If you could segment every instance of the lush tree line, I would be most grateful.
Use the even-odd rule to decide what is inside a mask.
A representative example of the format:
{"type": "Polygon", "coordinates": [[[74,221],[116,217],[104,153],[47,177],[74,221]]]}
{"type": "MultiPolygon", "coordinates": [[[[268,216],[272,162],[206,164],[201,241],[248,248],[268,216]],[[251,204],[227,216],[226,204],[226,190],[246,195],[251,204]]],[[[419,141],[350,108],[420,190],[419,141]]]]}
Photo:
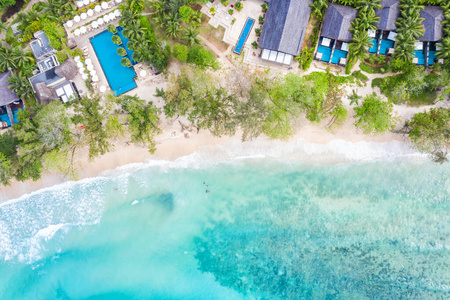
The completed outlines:
{"type": "Polygon", "coordinates": [[[44,170],[56,170],[68,176],[76,176],[77,161],[76,154],[83,148],[87,149],[89,158],[93,159],[112,150],[116,139],[123,136],[128,132],[131,142],[148,147],[150,153],[155,150],[155,136],[160,133],[159,124],[159,110],[150,102],[146,102],[136,96],[117,96],[109,95],[103,98],[97,94],[91,97],[86,96],[73,100],[68,106],[57,101],[44,106],[35,106],[33,110],[20,111],[18,117],[20,123],[14,125],[14,131],[9,131],[0,135],[0,179],[2,184],[8,184],[12,178],[22,181],[29,179],[36,180],[40,178],[44,170]]]}

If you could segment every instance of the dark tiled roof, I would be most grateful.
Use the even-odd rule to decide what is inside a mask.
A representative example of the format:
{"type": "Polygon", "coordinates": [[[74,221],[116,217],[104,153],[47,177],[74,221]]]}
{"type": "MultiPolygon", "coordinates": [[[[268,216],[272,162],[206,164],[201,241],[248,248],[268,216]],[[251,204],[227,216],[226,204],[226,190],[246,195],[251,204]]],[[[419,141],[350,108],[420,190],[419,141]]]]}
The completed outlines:
{"type": "Polygon", "coordinates": [[[15,93],[9,88],[7,87],[11,84],[8,80],[11,74],[11,71],[6,72],[0,73],[0,106],[6,105],[11,103],[14,101],[19,100],[19,98],[16,93],[15,93]]]}
{"type": "Polygon", "coordinates": [[[311,0],[272,0],[265,18],[261,37],[260,46],[263,49],[268,49],[290,54],[296,56],[300,52],[307,26],[311,10],[309,6],[311,4],[311,0]]]}
{"type": "Polygon", "coordinates": [[[341,41],[350,42],[352,38],[353,34],[348,30],[352,28],[351,22],[356,18],[358,11],[350,7],[341,5],[334,4],[330,4],[327,11],[325,16],[321,35],[332,39],[336,39],[341,41]]]}
{"type": "Polygon", "coordinates": [[[67,80],[71,80],[74,78],[78,71],[77,67],[74,61],[70,59],[70,60],[65,61],[64,63],[56,67],[55,68],[55,73],[58,77],[63,78],[63,77],[67,79],[67,80]]]}
{"type": "Polygon", "coordinates": [[[30,78],[30,81],[33,86],[33,87],[38,83],[44,82],[46,85],[50,85],[55,82],[60,80],[64,78],[59,77],[55,72],[55,67],[44,72],[38,74],[30,78]]]}
{"type": "Polygon", "coordinates": [[[49,40],[45,34],[44,32],[39,31],[34,34],[36,38],[35,40],[31,41],[30,45],[33,53],[36,59],[40,59],[46,55],[47,54],[55,52],[53,48],[49,46],[49,40]]]}
{"type": "Polygon", "coordinates": [[[425,6],[423,10],[420,13],[420,17],[424,19],[423,24],[424,30],[424,36],[419,38],[420,41],[439,41],[442,37],[442,22],[444,19],[443,8],[436,6],[425,6]]]}
{"type": "Polygon", "coordinates": [[[376,16],[380,18],[379,23],[377,27],[384,30],[395,31],[397,28],[395,24],[396,21],[400,14],[400,10],[399,7],[400,1],[398,0],[384,0],[380,3],[382,7],[382,8],[376,11],[376,16]]]}

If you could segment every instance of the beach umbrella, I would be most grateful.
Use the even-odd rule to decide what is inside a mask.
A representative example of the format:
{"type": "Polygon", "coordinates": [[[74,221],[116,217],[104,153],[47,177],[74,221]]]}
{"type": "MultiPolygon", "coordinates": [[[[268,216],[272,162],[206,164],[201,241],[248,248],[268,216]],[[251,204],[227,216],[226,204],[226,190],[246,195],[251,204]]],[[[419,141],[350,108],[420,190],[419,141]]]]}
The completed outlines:
{"type": "Polygon", "coordinates": [[[82,20],[85,20],[87,18],[87,14],[86,13],[82,13],[80,17],[81,17],[82,20]]]}
{"type": "Polygon", "coordinates": [[[92,78],[93,83],[94,82],[98,82],[99,80],[98,76],[96,75],[95,74],[92,78]]]}
{"type": "Polygon", "coordinates": [[[103,85],[101,85],[99,89],[101,90],[99,91],[103,93],[107,91],[106,90],[107,88],[103,85]]]}
{"type": "Polygon", "coordinates": [[[84,64],[80,61],[77,62],[77,67],[81,69],[82,68],[84,67],[84,64]]]}
{"type": "Polygon", "coordinates": [[[85,6],[89,5],[90,1],[91,0],[83,0],[83,3],[85,6]]]}
{"type": "Polygon", "coordinates": [[[84,26],[83,25],[80,29],[80,33],[83,34],[85,34],[87,31],[86,27],[84,26]]]}
{"type": "Polygon", "coordinates": [[[80,56],[75,56],[74,59],[75,62],[80,62],[80,56]]]}
{"type": "Polygon", "coordinates": [[[104,22],[107,23],[110,21],[110,20],[108,15],[104,15],[103,18],[104,22]]]}
{"type": "Polygon", "coordinates": [[[112,12],[108,14],[108,17],[111,19],[109,20],[114,20],[115,18],[115,14],[112,12]]]}
{"type": "Polygon", "coordinates": [[[69,27],[69,28],[73,26],[73,22],[74,21],[70,20],[66,23],[67,27],[69,27]]]}
{"type": "Polygon", "coordinates": [[[115,16],[118,17],[119,17],[121,13],[120,13],[119,9],[116,9],[114,12],[115,16]]]}
{"type": "Polygon", "coordinates": [[[108,9],[108,4],[106,2],[102,2],[101,5],[102,9],[105,9],[103,10],[108,9]]]}
{"type": "Polygon", "coordinates": [[[90,0],[91,4],[92,3],[96,2],[96,0],[90,0]]]}
{"type": "Polygon", "coordinates": [[[74,17],[74,21],[77,23],[80,22],[80,15],[79,17],[78,15],[74,17]]]}
{"type": "Polygon", "coordinates": [[[101,10],[101,6],[100,5],[96,5],[94,9],[95,11],[95,12],[99,13],[101,10]]]}
{"type": "Polygon", "coordinates": [[[82,74],[82,78],[83,80],[87,80],[88,78],[87,74],[82,74]]]}
{"type": "Polygon", "coordinates": [[[103,18],[100,17],[97,21],[100,26],[103,25],[104,21],[103,18]]]}
{"type": "Polygon", "coordinates": [[[91,70],[90,73],[91,76],[95,76],[96,74],[96,70],[91,70]]]}
{"type": "Polygon", "coordinates": [[[122,2],[122,0],[116,0],[114,1],[118,4],[122,2]]]}
{"type": "Polygon", "coordinates": [[[145,77],[147,73],[145,70],[141,70],[140,72],[140,76],[143,77],[145,77]]]}
{"type": "Polygon", "coordinates": [[[92,65],[92,60],[89,58],[88,57],[85,61],[86,65],[92,65]]]}
{"type": "Polygon", "coordinates": [[[87,66],[88,71],[90,71],[94,70],[94,66],[92,64],[87,66]]]}
{"type": "Polygon", "coordinates": [[[87,12],[88,17],[89,16],[92,16],[94,13],[95,12],[91,9],[90,8],[87,12]]]}
{"type": "Polygon", "coordinates": [[[97,28],[99,26],[97,21],[93,21],[92,23],[92,27],[95,28],[97,28]]]}
{"type": "Polygon", "coordinates": [[[75,36],[79,36],[80,34],[80,29],[76,28],[78,29],[75,29],[74,34],[75,36]]]}
{"type": "Polygon", "coordinates": [[[80,8],[84,6],[83,1],[77,1],[77,6],[80,8]]]}

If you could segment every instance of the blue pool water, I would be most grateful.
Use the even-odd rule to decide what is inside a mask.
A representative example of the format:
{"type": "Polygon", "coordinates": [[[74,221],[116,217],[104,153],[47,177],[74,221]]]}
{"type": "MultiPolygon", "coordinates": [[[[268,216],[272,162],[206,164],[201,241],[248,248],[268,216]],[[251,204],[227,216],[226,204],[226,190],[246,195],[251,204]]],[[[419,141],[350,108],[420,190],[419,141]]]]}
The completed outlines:
{"type": "Polygon", "coordinates": [[[204,164],[192,158],[181,163],[161,162],[132,171],[124,169],[119,173],[55,187],[25,196],[19,201],[0,205],[0,300],[78,299],[174,299],[218,300],[263,299],[333,299],[337,300],[362,299],[447,299],[450,291],[450,228],[448,221],[450,210],[450,171],[447,165],[440,165],[426,161],[390,160],[367,161],[366,155],[363,162],[327,163],[314,164],[270,159],[240,159],[204,164]]]}
{"type": "Polygon", "coordinates": [[[137,75],[132,67],[129,68],[122,66],[121,61],[122,57],[117,54],[118,45],[114,44],[111,39],[113,34],[106,30],[90,39],[96,54],[110,86],[116,95],[122,94],[132,89],[137,87],[134,78],[137,75]]]}
{"type": "Polygon", "coordinates": [[[248,18],[246,23],[245,27],[244,27],[237,44],[234,50],[235,53],[240,54],[242,51],[244,45],[248,37],[253,25],[255,21],[253,20],[254,19],[248,18]]]}
{"type": "Polygon", "coordinates": [[[321,61],[328,62],[330,61],[331,52],[331,48],[319,45],[318,48],[318,52],[323,54],[322,57],[321,61]]]}
{"type": "Polygon", "coordinates": [[[11,126],[11,123],[8,115],[6,114],[2,114],[4,115],[0,115],[0,120],[1,122],[5,122],[9,125],[7,126],[11,126]]]}
{"type": "MultiPolygon", "coordinates": [[[[19,123],[18,118],[17,120],[17,115],[19,111],[20,110],[17,110],[13,112],[14,120],[15,123],[19,123]]],[[[24,109],[19,109],[22,110],[24,109]]]]}
{"type": "Polygon", "coordinates": [[[415,57],[418,58],[418,63],[416,64],[420,65],[424,65],[425,61],[425,57],[424,52],[423,50],[415,50],[414,53],[415,53],[415,57]]]}
{"type": "Polygon", "coordinates": [[[372,46],[373,47],[369,48],[369,53],[376,53],[377,51],[377,46],[378,40],[376,39],[372,39],[372,46]]]}
{"type": "Polygon", "coordinates": [[[379,54],[385,55],[387,51],[388,48],[393,48],[394,46],[394,41],[386,40],[382,40],[381,42],[379,54]]]}
{"type": "Polygon", "coordinates": [[[341,50],[335,49],[333,56],[331,60],[331,63],[336,64],[338,64],[340,58],[345,58],[347,56],[347,52],[341,50]]]}
{"type": "Polygon", "coordinates": [[[124,36],[123,35],[122,30],[123,32],[123,28],[119,26],[117,29],[119,35],[122,41],[122,43],[132,64],[133,65],[134,65],[139,62],[132,59],[134,51],[130,50],[127,46],[128,46],[129,39],[124,36]]]}
{"type": "Polygon", "coordinates": [[[428,54],[428,65],[430,65],[430,66],[434,64],[434,61],[436,57],[436,52],[438,51],[429,51],[428,54]]]}

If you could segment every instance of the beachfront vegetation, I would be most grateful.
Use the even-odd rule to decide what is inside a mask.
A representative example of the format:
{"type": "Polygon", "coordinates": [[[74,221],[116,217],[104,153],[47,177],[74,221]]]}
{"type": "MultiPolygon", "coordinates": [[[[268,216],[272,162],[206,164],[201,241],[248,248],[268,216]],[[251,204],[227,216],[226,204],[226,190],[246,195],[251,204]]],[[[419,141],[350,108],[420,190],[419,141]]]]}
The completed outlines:
{"type": "Polygon", "coordinates": [[[353,107],[356,114],[355,118],[356,118],[355,126],[360,129],[361,129],[364,134],[381,134],[389,130],[393,130],[397,122],[397,118],[394,116],[393,107],[392,103],[385,101],[378,96],[374,92],[364,98],[360,106],[353,107]]]}
{"type": "Polygon", "coordinates": [[[172,50],[172,55],[181,62],[186,62],[188,58],[188,50],[187,46],[181,44],[175,43],[172,50]]]}
{"type": "Polygon", "coordinates": [[[108,31],[114,34],[118,33],[117,32],[117,29],[115,25],[111,24],[109,24],[108,27],[108,31]]]}
{"type": "Polygon", "coordinates": [[[448,160],[446,157],[450,149],[450,110],[446,108],[433,108],[428,111],[415,114],[412,119],[405,124],[403,131],[407,133],[411,140],[415,148],[422,152],[431,154],[434,161],[442,163],[448,160]]]}
{"type": "Polygon", "coordinates": [[[72,112],[68,111],[66,106],[60,102],[52,102],[45,106],[37,105],[31,110],[20,111],[18,115],[19,123],[14,125],[14,132],[5,133],[0,135],[0,182],[7,185],[12,178],[22,181],[29,179],[38,180],[44,170],[53,170],[61,172],[66,176],[72,177],[76,176],[77,162],[76,157],[82,149],[87,149],[87,155],[89,159],[93,159],[113,149],[114,140],[128,133],[131,137],[131,142],[148,147],[149,151],[154,151],[155,147],[154,136],[159,133],[159,112],[151,102],[146,102],[136,96],[121,96],[117,97],[110,95],[102,98],[99,94],[88,97],[82,97],[71,102],[72,112]]]}

